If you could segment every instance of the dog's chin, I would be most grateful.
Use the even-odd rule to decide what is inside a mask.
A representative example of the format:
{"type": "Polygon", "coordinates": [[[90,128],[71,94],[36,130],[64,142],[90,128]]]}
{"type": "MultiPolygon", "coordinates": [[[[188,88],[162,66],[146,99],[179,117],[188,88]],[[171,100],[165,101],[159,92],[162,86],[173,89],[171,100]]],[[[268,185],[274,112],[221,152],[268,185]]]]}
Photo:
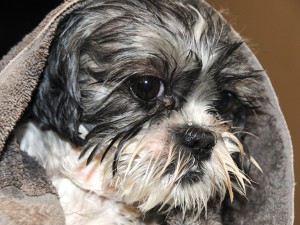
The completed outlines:
{"type": "Polygon", "coordinates": [[[119,183],[121,187],[117,192],[120,196],[120,200],[124,202],[128,205],[135,205],[142,213],[146,213],[154,209],[159,212],[163,213],[167,213],[174,209],[180,209],[183,214],[189,213],[193,215],[196,220],[202,212],[207,209],[207,204],[211,198],[222,200],[225,196],[226,192],[226,183],[220,184],[207,183],[207,181],[212,179],[207,177],[200,171],[188,171],[181,175],[179,179],[174,179],[172,175],[166,175],[159,180],[154,181],[157,178],[150,178],[149,182],[142,179],[138,182],[128,184],[128,182],[124,180],[119,183]]]}
{"type": "Polygon", "coordinates": [[[195,185],[200,182],[201,182],[201,179],[203,175],[203,172],[199,171],[191,171],[186,174],[178,181],[178,185],[181,185],[183,187],[188,185],[192,185],[195,184],[195,185]]]}

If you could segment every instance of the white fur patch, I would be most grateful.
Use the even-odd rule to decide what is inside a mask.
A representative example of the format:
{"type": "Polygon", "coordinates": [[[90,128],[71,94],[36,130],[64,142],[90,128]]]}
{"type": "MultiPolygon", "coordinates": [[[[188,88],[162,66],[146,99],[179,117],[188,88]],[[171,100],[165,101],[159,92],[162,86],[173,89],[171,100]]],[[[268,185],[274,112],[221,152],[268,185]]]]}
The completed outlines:
{"type": "Polygon", "coordinates": [[[45,168],[47,173],[53,184],[56,188],[60,197],[60,202],[63,208],[67,225],[99,225],[118,224],[122,225],[137,224],[135,225],[143,224],[138,218],[140,215],[135,209],[113,199],[113,193],[108,187],[104,187],[102,183],[103,175],[103,167],[97,159],[86,166],[85,159],[78,161],[80,151],[68,142],[64,140],[51,130],[41,130],[38,125],[32,122],[30,122],[17,128],[17,136],[20,141],[20,146],[21,150],[26,151],[29,155],[33,157],[45,168]]]}

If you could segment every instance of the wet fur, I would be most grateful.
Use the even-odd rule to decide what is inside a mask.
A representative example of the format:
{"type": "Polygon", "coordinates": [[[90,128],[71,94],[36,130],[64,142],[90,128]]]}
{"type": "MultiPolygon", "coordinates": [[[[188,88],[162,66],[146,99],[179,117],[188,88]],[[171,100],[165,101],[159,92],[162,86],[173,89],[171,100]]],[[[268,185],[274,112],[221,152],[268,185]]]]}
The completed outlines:
{"type": "Polygon", "coordinates": [[[155,211],[159,218],[176,208],[198,220],[205,212],[211,199],[221,202],[227,194],[232,201],[235,192],[245,196],[246,185],[251,185],[251,180],[246,174],[253,160],[242,144],[244,133],[243,121],[251,111],[259,106],[259,97],[258,72],[250,67],[246,57],[239,53],[239,47],[244,44],[240,38],[234,38],[230,27],[213,11],[200,1],[154,1],[150,0],[104,1],[93,0],[83,9],[73,12],[61,25],[53,43],[44,75],[33,103],[31,121],[21,126],[18,132],[21,143],[21,148],[37,159],[46,169],[58,191],[66,214],[68,224],[110,224],[102,217],[110,217],[111,223],[126,224],[141,224],[148,212],[155,211]],[[216,138],[216,143],[210,156],[206,160],[197,159],[181,144],[176,135],[177,128],[185,130],[192,126],[204,128],[213,132],[216,138]],[[139,101],[130,91],[130,79],[138,75],[150,75],[163,79],[167,87],[163,98],[148,102],[139,101]],[[219,115],[215,106],[224,90],[233,93],[237,99],[236,106],[233,111],[225,115],[219,115]],[[191,171],[196,171],[199,175],[197,183],[186,175],[191,171]]]}

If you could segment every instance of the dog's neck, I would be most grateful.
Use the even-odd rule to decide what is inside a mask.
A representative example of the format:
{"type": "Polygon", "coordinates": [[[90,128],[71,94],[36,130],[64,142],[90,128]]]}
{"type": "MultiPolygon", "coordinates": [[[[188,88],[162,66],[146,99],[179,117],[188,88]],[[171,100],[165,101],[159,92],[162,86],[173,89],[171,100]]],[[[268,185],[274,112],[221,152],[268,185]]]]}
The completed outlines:
{"type": "MultiPolygon", "coordinates": [[[[115,224],[116,220],[120,224],[145,224],[140,220],[141,216],[135,207],[125,205],[124,203],[114,200],[114,192],[107,187],[103,187],[102,180],[103,167],[96,158],[87,166],[85,160],[78,160],[81,149],[76,147],[66,140],[65,140],[52,130],[47,130],[43,129],[35,122],[29,122],[20,126],[16,130],[16,135],[20,143],[21,150],[26,152],[37,160],[45,169],[53,184],[57,189],[66,218],[68,224],[115,224]]],[[[149,224],[157,224],[152,222],[149,224]]]]}

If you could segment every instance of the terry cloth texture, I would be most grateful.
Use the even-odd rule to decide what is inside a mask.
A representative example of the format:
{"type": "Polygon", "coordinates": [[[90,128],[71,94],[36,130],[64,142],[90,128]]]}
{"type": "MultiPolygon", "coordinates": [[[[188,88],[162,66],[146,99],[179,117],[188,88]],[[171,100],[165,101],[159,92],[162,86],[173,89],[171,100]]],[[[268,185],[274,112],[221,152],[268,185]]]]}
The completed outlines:
{"type": "MultiPolygon", "coordinates": [[[[65,16],[82,7],[90,0],[68,0],[50,13],[36,29],[28,35],[0,61],[0,224],[53,224],[57,225],[65,223],[64,215],[55,190],[42,167],[37,164],[33,159],[20,150],[13,136],[14,128],[28,106],[41,78],[47,59],[50,46],[59,24],[65,16]]],[[[263,73],[262,83],[264,91],[263,95],[269,100],[259,113],[249,117],[246,123],[249,132],[256,134],[256,138],[249,136],[246,140],[246,144],[262,169],[262,173],[253,167],[251,174],[257,184],[247,190],[247,198],[237,198],[231,203],[226,203],[226,210],[221,214],[218,209],[209,210],[207,221],[199,222],[194,224],[216,225],[227,224],[234,225],[247,224],[258,225],[265,224],[288,225],[293,224],[294,216],[294,185],[293,158],[291,141],[288,129],[278,103],[276,95],[268,78],[267,74],[263,73]]],[[[167,222],[172,225],[191,224],[188,217],[184,218],[178,213],[174,212],[169,215],[167,222]]],[[[262,70],[261,66],[253,54],[245,44],[239,49],[251,61],[254,68],[262,70]]]]}

